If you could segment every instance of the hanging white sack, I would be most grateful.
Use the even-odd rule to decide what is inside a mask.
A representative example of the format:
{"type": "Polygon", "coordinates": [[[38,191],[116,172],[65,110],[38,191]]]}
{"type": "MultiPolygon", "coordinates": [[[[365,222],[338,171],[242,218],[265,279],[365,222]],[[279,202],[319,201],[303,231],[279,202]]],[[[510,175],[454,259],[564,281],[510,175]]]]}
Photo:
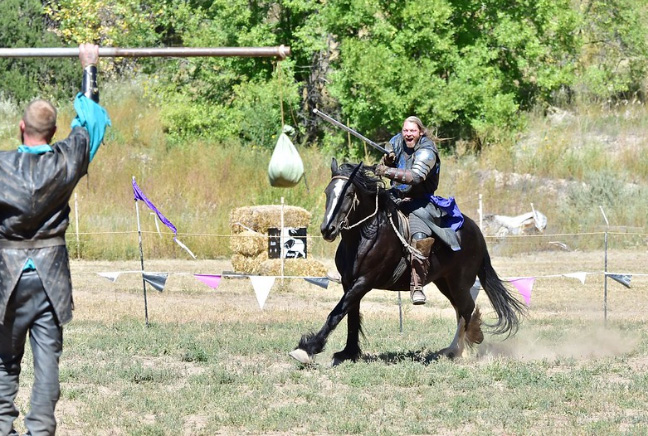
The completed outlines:
{"type": "Polygon", "coordinates": [[[303,162],[295,146],[286,134],[294,129],[290,126],[284,126],[279,137],[271,158],[268,168],[268,176],[271,186],[276,187],[294,187],[301,179],[304,172],[303,162]]]}

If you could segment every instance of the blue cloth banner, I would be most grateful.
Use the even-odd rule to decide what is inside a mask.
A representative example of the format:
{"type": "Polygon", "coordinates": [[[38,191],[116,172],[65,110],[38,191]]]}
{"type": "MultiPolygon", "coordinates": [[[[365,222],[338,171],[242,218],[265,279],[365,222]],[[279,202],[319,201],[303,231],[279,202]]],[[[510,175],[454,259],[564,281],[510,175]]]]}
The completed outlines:
{"type": "Polygon", "coordinates": [[[84,94],[78,93],[74,102],[74,107],[77,113],[71,124],[71,128],[78,127],[84,127],[88,131],[90,139],[90,161],[92,161],[105,135],[106,127],[111,125],[111,121],[105,109],[101,106],[85,96],[84,94]]]}
{"type": "Polygon", "coordinates": [[[455,201],[454,197],[445,198],[440,196],[430,195],[430,201],[447,214],[444,218],[444,223],[443,227],[448,227],[456,232],[463,226],[464,218],[455,201]]]}

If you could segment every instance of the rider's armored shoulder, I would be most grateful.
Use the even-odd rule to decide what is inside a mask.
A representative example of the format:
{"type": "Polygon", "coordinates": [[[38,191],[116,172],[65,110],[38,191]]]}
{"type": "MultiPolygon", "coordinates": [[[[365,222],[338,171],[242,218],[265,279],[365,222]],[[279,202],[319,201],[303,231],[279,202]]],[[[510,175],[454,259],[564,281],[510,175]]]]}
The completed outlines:
{"type": "Polygon", "coordinates": [[[398,156],[403,150],[403,141],[401,132],[390,139],[389,143],[391,144],[391,148],[395,155],[398,156]]]}
{"type": "Polygon", "coordinates": [[[414,161],[411,168],[412,172],[419,176],[421,180],[425,180],[429,174],[433,173],[433,169],[438,162],[438,153],[432,141],[428,140],[426,142],[422,141],[418,144],[417,149],[414,153],[414,161]]]}
{"type": "Polygon", "coordinates": [[[419,147],[422,148],[426,148],[431,149],[437,154],[438,154],[438,150],[434,141],[428,137],[424,136],[420,139],[419,143],[419,147]]]}
{"type": "Polygon", "coordinates": [[[434,162],[437,158],[437,153],[435,148],[427,147],[420,147],[415,153],[415,159],[427,162],[434,162]]]}

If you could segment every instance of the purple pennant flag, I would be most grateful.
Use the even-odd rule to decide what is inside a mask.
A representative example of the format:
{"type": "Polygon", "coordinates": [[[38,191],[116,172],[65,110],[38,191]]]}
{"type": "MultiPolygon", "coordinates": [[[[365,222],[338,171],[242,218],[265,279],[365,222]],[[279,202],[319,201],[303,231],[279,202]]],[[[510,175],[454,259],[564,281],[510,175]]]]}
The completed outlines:
{"type": "Polygon", "coordinates": [[[156,207],[145,195],[141,190],[137,184],[133,176],[132,185],[134,194],[134,198],[137,202],[139,200],[144,202],[149,208],[155,212],[159,220],[169,228],[173,231],[174,235],[175,235],[173,239],[180,247],[186,251],[195,259],[196,257],[192,251],[184,244],[177,238],[177,229],[156,207]]]}
{"type": "Polygon", "coordinates": [[[137,200],[143,201],[150,209],[156,213],[161,222],[173,231],[173,233],[177,235],[177,229],[156,207],[145,195],[141,190],[137,184],[133,176],[132,183],[134,195],[134,199],[137,200]]]}

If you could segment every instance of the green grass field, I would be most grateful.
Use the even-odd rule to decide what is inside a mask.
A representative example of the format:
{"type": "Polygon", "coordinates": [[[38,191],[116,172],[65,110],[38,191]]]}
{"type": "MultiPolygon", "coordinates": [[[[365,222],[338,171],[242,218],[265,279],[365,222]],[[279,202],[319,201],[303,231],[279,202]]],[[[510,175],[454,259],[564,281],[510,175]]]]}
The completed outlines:
{"type": "MultiPolygon", "coordinates": [[[[262,311],[248,279],[224,279],[215,291],[194,279],[191,273],[218,273],[231,268],[227,261],[147,261],[147,270],[172,272],[162,293],[149,289],[147,296],[150,327],[145,326],[141,279],[135,274],[123,274],[113,283],[98,276],[96,272],[137,270],[138,262],[72,261],[75,289],[75,320],[65,328],[65,349],[61,364],[62,396],[57,409],[60,435],[367,434],[570,434],[645,434],[648,430],[648,377],[648,336],[645,329],[648,304],[647,250],[609,252],[609,270],[634,273],[630,290],[609,279],[606,323],[603,310],[602,252],[540,252],[512,257],[494,256],[494,265],[502,277],[536,276],[529,313],[516,336],[505,340],[487,334],[484,343],[458,361],[432,360],[433,352],[448,345],[454,334],[454,313],[449,303],[430,285],[428,305],[414,308],[403,294],[403,333],[399,332],[398,294],[375,290],[366,297],[361,308],[365,322],[364,359],[330,368],[331,354],[344,346],[346,322],[331,335],[327,349],[318,356],[314,367],[303,367],[288,356],[302,334],[319,328],[341,294],[341,286],[332,283],[325,290],[298,279],[277,280],[262,311]],[[559,274],[588,271],[586,283],[559,274]]],[[[20,382],[19,407],[24,415],[32,376],[29,357],[20,382]]],[[[493,312],[483,293],[477,298],[488,322],[493,312]]]]}

